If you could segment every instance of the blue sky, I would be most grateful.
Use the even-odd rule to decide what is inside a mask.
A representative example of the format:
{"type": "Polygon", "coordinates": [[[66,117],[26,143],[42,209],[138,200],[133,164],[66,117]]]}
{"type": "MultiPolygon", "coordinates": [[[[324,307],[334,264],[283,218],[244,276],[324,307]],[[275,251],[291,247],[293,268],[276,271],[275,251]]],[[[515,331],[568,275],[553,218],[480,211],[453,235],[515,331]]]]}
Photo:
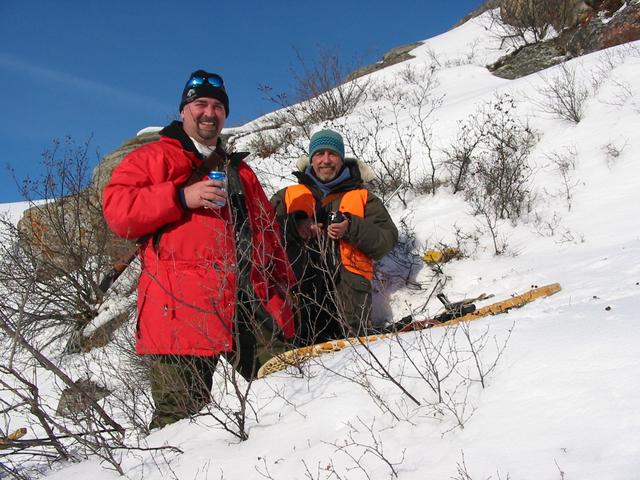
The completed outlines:
{"type": "Polygon", "coordinates": [[[54,140],[70,136],[78,146],[88,141],[92,164],[144,127],[163,125],[176,118],[181,90],[190,72],[199,68],[220,73],[225,80],[230,99],[228,126],[242,124],[274,109],[258,89],[259,84],[271,85],[276,92],[290,91],[294,85],[290,68],[296,65],[296,50],[311,64],[322,49],[337,52],[343,62],[373,63],[392,47],[428,38],[445,31],[465,15],[482,4],[482,0],[437,1],[399,0],[392,2],[373,0],[365,2],[326,0],[322,2],[249,0],[229,2],[207,0],[196,2],[115,0],[108,2],[93,0],[31,0],[0,0],[0,102],[3,114],[0,121],[0,203],[19,201],[21,197],[8,168],[13,168],[18,179],[37,177],[41,169],[42,152],[52,147],[54,140]]]}

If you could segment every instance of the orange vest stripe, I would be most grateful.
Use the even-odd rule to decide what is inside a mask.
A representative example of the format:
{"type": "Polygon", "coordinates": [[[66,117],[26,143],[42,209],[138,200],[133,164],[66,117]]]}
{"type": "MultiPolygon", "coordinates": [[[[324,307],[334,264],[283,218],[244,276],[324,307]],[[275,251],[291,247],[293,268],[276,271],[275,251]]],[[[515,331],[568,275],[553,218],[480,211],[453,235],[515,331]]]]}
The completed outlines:
{"type": "MultiPolygon", "coordinates": [[[[340,255],[343,266],[348,270],[365,278],[371,281],[373,277],[373,260],[349,242],[340,240],[340,255]]],[[[346,192],[340,202],[339,210],[361,218],[365,218],[365,207],[368,197],[368,191],[365,189],[358,189],[346,192]]]]}
{"type": "MultiPolygon", "coordinates": [[[[346,269],[371,281],[373,277],[373,261],[365,254],[349,242],[341,240],[339,247],[341,262],[346,269]]],[[[291,213],[295,211],[305,211],[310,218],[314,218],[315,213],[316,201],[308,187],[304,185],[294,185],[286,189],[285,196],[285,202],[287,213],[291,213]]],[[[365,189],[357,189],[346,192],[340,200],[339,211],[363,218],[365,217],[365,207],[368,197],[368,191],[365,189]]],[[[341,194],[334,194],[327,197],[322,201],[325,206],[341,194]]]]}
{"type": "Polygon", "coordinates": [[[294,185],[287,188],[285,192],[285,203],[288,214],[297,211],[303,211],[307,214],[309,218],[315,218],[315,213],[316,201],[308,187],[301,185],[294,185]]]}

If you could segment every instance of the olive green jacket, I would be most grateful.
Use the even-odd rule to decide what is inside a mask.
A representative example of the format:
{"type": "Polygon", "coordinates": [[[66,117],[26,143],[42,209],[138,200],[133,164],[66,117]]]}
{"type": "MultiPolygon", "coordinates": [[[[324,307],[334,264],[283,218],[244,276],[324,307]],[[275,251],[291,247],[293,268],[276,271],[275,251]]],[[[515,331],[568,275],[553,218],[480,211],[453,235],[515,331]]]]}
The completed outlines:
{"type": "MultiPolygon", "coordinates": [[[[300,290],[304,298],[323,303],[319,316],[327,317],[327,310],[334,309],[340,319],[343,332],[335,332],[334,337],[339,338],[347,334],[355,334],[370,326],[371,300],[372,285],[368,279],[347,270],[341,265],[337,249],[337,243],[330,240],[324,235],[313,241],[306,241],[299,236],[296,227],[296,221],[308,216],[303,212],[292,212],[287,214],[285,202],[286,187],[277,193],[270,199],[282,228],[286,250],[300,285],[300,290]],[[318,297],[324,293],[331,296],[330,301],[318,297]]],[[[343,239],[351,243],[373,260],[379,260],[393,249],[398,240],[398,231],[389,214],[379,197],[369,191],[365,209],[364,219],[352,214],[348,229],[343,239]]],[[[326,224],[326,215],[337,210],[343,196],[339,195],[323,208],[322,203],[323,194],[310,176],[310,169],[305,167],[305,171],[294,172],[300,184],[307,185],[316,200],[316,222],[326,224]]],[[[345,168],[350,169],[351,177],[335,187],[328,194],[343,193],[356,189],[365,188],[361,173],[361,164],[354,159],[345,159],[345,168]]]]}

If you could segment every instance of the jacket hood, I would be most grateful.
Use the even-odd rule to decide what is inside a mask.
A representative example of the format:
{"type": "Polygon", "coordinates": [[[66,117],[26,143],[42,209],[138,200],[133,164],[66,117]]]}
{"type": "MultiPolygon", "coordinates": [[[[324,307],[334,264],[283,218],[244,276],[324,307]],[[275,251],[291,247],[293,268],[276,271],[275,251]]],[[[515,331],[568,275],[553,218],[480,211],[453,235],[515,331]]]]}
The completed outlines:
{"type": "Polygon", "coordinates": [[[194,153],[198,154],[198,151],[190,137],[186,133],[183,128],[182,122],[178,121],[173,121],[159,132],[161,136],[164,136],[178,141],[182,145],[183,149],[194,153]]]}

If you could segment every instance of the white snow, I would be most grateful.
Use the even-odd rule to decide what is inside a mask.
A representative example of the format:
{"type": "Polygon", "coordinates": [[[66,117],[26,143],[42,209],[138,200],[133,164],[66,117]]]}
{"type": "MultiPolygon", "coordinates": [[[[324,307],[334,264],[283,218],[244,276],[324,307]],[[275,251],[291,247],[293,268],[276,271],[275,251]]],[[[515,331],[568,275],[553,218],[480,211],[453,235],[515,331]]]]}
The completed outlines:
{"type": "Polygon", "coordinates": [[[16,202],[12,203],[0,204],[0,215],[4,216],[14,224],[17,224],[24,211],[30,207],[29,202],[23,201],[25,202],[16,202]]]}
{"type": "Polygon", "coordinates": [[[137,132],[136,136],[140,136],[146,133],[152,133],[159,132],[164,127],[151,126],[150,127],[146,127],[137,132]]]}
{"type": "MultiPolygon", "coordinates": [[[[577,124],[553,118],[539,110],[534,101],[544,76],[558,71],[558,67],[510,82],[493,76],[483,67],[503,54],[481,18],[425,42],[408,64],[417,68],[439,59],[439,90],[447,95],[435,116],[434,135],[442,148],[453,138],[457,124],[497,92],[511,94],[541,138],[532,153],[538,221],[531,215],[514,226],[506,222],[498,226],[507,244],[506,254],[494,256],[489,235],[484,233],[471,257],[444,265],[447,295],[453,300],[486,292],[501,300],[536,285],[560,282],[563,291],[507,313],[468,324],[472,339],[487,335],[488,342],[480,357],[488,366],[505,347],[485,385],[457,381],[446,384],[463,419],[461,427],[450,412],[438,412],[433,406],[433,393],[405,360],[407,348],[415,362],[425,361],[416,348],[423,339],[456,342],[460,351],[468,350],[463,330],[434,329],[405,335],[398,341],[379,341],[370,347],[421,405],[416,405],[392,383],[377,376],[369,380],[379,399],[358,385],[371,371],[360,356],[369,357],[361,346],[325,356],[305,367],[304,377],[288,370],[253,383],[251,401],[256,413],[248,415],[249,440],[240,443],[208,416],[186,420],[152,433],[146,440],[149,446],[174,445],[184,453],[141,451],[122,452],[122,468],[129,479],[367,479],[399,478],[403,479],[640,480],[640,264],[640,134],[640,42],[572,60],[569,65],[580,70],[585,82],[612,57],[618,58],[587,102],[584,119],[577,124]],[[575,150],[575,170],[571,171],[572,196],[569,210],[558,171],[549,159],[549,154],[569,148],[575,150]]],[[[394,220],[409,220],[423,244],[454,243],[454,224],[469,230],[480,224],[461,197],[443,186],[434,197],[426,195],[413,198],[405,209],[396,199],[389,206],[394,220]]],[[[117,479],[119,475],[94,460],[57,466],[45,477],[51,480],[117,479]]],[[[396,320],[424,303],[428,292],[403,289],[391,293],[390,301],[396,320]]],[[[406,65],[397,65],[374,74],[376,81],[400,82],[398,74],[406,65]]],[[[469,358],[458,366],[474,377],[475,363],[469,358]]],[[[431,273],[425,264],[417,277],[426,279],[431,273]]],[[[426,311],[437,311],[435,300],[426,311]]],[[[223,387],[217,382],[214,395],[223,387]]]]}

